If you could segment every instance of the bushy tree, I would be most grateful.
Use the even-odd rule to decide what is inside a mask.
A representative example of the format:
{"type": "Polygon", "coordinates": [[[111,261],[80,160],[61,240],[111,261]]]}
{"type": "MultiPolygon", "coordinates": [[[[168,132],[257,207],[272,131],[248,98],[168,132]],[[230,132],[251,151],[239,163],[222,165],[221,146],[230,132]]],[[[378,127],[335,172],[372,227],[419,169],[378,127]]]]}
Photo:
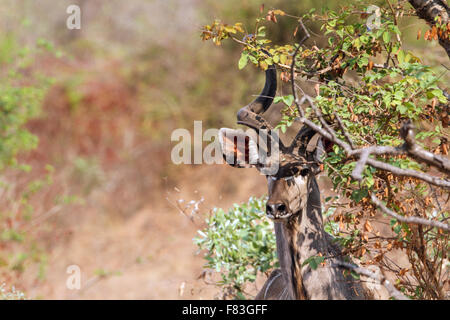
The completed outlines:
{"type": "MultiPolygon", "coordinates": [[[[440,66],[428,66],[404,41],[401,29],[402,20],[417,14],[429,22],[429,29],[424,34],[425,41],[438,41],[446,49],[450,32],[448,9],[444,4],[439,11],[416,12],[414,1],[410,1],[413,6],[404,1],[381,3],[371,11],[362,1],[351,1],[337,10],[312,10],[298,17],[278,9],[260,9],[261,14],[251,31],[241,23],[227,24],[219,20],[203,27],[202,40],[211,40],[217,45],[230,38],[243,47],[238,66],[240,70],[250,63],[264,70],[274,64],[281,72],[281,80],[288,83],[291,92],[275,99],[285,104],[282,119],[278,126],[283,132],[295,121],[299,121],[315,130],[332,143],[332,148],[323,159],[325,171],[331,179],[338,196],[326,199],[327,230],[341,243],[345,252],[362,266],[376,265],[384,272],[390,272],[395,280],[395,286],[406,296],[416,299],[448,299],[448,266],[449,214],[450,164],[448,158],[448,95],[444,86],[447,75],[440,66]],[[291,34],[301,42],[275,45],[266,34],[267,24],[275,24],[282,19],[292,19],[295,23],[291,34]],[[391,233],[381,234],[375,222],[385,221],[377,210],[390,218],[391,233]],[[388,256],[394,249],[407,257],[408,263],[403,265],[388,256]],[[310,36],[313,28],[315,39],[324,45],[316,45],[310,36]],[[314,89],[315,97],[307,95],[306,87],[314,89]]],[[[229,230],[223,229],[224,233],[216,235],[214,248],[208,247],[208,257],[221,260],[219,246],[229,230]]],[[[237,270],[249,261],[235,261],[237,270]]],[[[225,215],[217,223],[230,223],[225,215]]],[[[204,244],[210,234],[206,230],[204,244]]],[[[418,30],[417,39],[423,35],[418,30]]]]}

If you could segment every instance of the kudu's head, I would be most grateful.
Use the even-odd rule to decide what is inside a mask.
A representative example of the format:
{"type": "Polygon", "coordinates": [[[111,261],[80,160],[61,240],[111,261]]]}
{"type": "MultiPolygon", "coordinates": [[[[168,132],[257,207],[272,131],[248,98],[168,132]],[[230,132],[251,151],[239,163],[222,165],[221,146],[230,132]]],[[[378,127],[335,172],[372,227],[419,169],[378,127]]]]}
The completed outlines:
{"type": "Polygon", "coordinates": [[[312,130],[304,126],[299,130],[289,146],[285,146],[279,138],[277,132],[267,120],[261,115],[268,110],[276,93],[277,84],[276,71],[275,67],[271,66],[266,71],[266,80],[264,88],[256,100],[239,110],[237,116],[237,123],[250,127],[247,131],[222,128],[219,132],[219,139],[224,158],[228,164],[237,167],[256,167],[262,174],[266,175],[268,183],[268,199],[266,207],[266,214],[270,218],[278,221],[292,217],[306,207],[309,193],[309,185],[319,171],[319,165],[320,157],[323,151],[323,145],[320,137],[312,130]]]}

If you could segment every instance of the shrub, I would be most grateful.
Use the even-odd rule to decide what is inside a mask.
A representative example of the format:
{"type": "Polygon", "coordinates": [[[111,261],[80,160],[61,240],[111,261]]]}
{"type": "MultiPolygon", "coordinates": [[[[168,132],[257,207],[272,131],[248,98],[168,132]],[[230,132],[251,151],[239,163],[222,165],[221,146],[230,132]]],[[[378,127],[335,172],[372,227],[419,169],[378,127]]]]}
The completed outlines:
{"type": "Polygon", "coordinates": [[[198,231],[200,236],[194,239],[199,248],[205,250],[206,268],[219,272],[222,278],[217,284],[222,287],[223,297],[236,297],[240,299],[245,299],[244,291],[246,282],[255,282],[258,273],[266,273],[277,267],[275,235],[273,231],[273,224],[265,215],[266,198],[255,198],[251,197],[248,202],[240,205],[236,204],[226,212],[222,209],[216,207],[206,220],[207,228],[198,231]]]}

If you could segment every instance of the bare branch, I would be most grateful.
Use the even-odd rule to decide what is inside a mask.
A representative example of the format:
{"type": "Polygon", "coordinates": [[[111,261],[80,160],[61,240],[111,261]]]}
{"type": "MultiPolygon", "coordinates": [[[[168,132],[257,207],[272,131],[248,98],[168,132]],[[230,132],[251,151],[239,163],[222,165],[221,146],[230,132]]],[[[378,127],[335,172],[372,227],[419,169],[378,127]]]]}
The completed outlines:
{"type": "Polygon", "coordinates": [[[359,181],[362,180],[362,173],[367,162],[370,154],[370,149],[366,148],[365,147],[361,153],[360,152],[360,157],[356,164],[356,165],[352,173],[352,176],[354,179],[359,181]]]}
{"type": "Polygon", "coordinates": [[[374,195],[372,195],[371,198],[372,202],[375,204],[385,213],[404,223],[419,224],[433,227],[445,230],[446,231],[450,231],[450,226],[447,224],[442,222],[430,220],[424,218],[416,217],[408,217],[402,216],[394,212],[388,208],[374,195]]]}
{"type": "Polygon", "coordinates": [[[438,177],[429,175],[425,173],[410,169],[402,169],[398,167],[391,165],[381,161],[375,160],[370,158],[367,160],[367,164],[368,164],[375,168],[393,173],[395,175],[415,178],[443,188],[450,189],[450,180],[442,179],[438,177]]]}
{"type": "Polygon", "coordinates": [[[358,273],[356,274],[362,275],[375,280],[379,282],[383,286],[386,288],[391,297],[395,298],[397,300],[410,300],[393,286],[389,280],[385,276],[381,274],[375,273],[369,270],[350,263],[344,262],[339,260],[335,265],[352,271],[358,273]]]}

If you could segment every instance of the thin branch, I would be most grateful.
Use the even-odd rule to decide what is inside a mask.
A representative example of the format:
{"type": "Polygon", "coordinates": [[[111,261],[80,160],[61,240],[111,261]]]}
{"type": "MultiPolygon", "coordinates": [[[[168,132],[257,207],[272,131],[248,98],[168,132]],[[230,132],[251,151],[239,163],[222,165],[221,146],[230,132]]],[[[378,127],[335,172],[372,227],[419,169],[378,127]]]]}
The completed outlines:
{"type": "Polygon", "coordinates": [[[372,202],[376,205],[385,213],[393,217],[401,222],[407,223],[424,225],[433,227],[445,230],[446,232],[450,231],[450,225],[437,221],[429,220],[424,218],[416,217],[408,217],[402,216],[394,212],[385,206],[376,196],[372,194],[371,198],[372,202]]]}
{"type": "Polygon", "coordinates": [[[335,112],[334,111],[334,115],[338,123],[343,135],[344,135],[346,139],[348,144],[349,144],[352,149],[356,149],[355,148],[354,144],[345,127],[339,115],[335,112]]]}
{"type": "Polygon", "coordinates": [[[391,297],[395,298],[397,300],[411,300],[404,295],[392,285],[390,281],[382,274],[375,273],[369,270],[347,262],[338,261],[335,265],[352,271],[358,273],[356,274],[362,275],[375,280],[379,283],[386,288],[391,297]]]}
{"type": "Polygon", "coordinates": [[[352,173],[352,177],[356,180],[360,181],[363,178],[362,173],[367,162],[370,154],[370,149],[366,148],[364,148],[360,155],[359,160],[358,160],[354,169],[352,173]]]}
{"type": "MultiPolygon", "coordinates": [[[[398,26],[398,22],[397,13],[393,7],[390,1],[388,0],[386,0],[389,6],[393,16],[394,22],[395,25],[398,26]]],[[[397,40],[400,44],[402,44],[400,36],[397,32],[396,34],[397,40]]]]}

